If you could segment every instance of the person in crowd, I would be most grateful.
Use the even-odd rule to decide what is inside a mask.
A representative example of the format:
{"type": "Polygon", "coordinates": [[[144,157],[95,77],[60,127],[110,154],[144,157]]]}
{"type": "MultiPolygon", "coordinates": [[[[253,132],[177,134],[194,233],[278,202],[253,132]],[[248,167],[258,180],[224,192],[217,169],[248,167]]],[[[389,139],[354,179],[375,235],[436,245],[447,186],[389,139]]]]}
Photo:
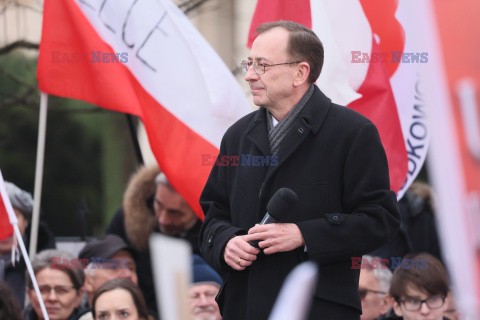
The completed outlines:
{"type": "Polygon", "coordinates": [[[222,280],[219,274],[213,269],[198,255],[193,255],[193,281],[188,291],[190,306],[191,320],[221,320],[222,318],[215,298],[222,283],[222,280]]]}
{"type": "Polygon", "coordinates": [[[99,237],[88,243],[85,246],[79,253],[79,259],[84,260],[84,265],[86,265],[85,273],[86,277],[84,287],[89,305],[90,305],[95,291],[106,282],[116,278],[125,278],[130,280],[137,285],[138,277],[136,271],[136,264],[134,258],[136,254],[135,250],[128,245],[119,237],[115,235],[108,235],[99,237]]]}
{"type": "Polygon", "coordinates": [[[137,254],[136,260],[139,286],[145,298],[150,314],[155,315],[157,314],[152,272],[148,247],[148,239],[153,232],[157,232],[174,237],[185,239],[191,244],[193,253],[199,254],[198,238],[201,222],[182,196],[172,187],[164,174],[159,171],[158,166],[142,167],[131,179],[124,194],[122,208],[116,212],[106,232],[108,234],[115,234],[121,237],[136,250],[137,254]]]}
{"type": "Polygon", "coordinates": [[[448,300],[447,309],[444,313],[444,317],[450,320],[462,320],[463,318],[461,311],[457,309],[455,299],[454,299],[452,294],[451,293],[448,300]]]}
{"type": "MultiPolygon", "coordinates": [[[[393,300],[393,308],[396,315],[404,320],[418,320],[423,319],[440,320],[445,319],[444,314],[448,307],[449,293],[450,287],[447,273],[442,263],[435,257],[427,253],[407,254],[403,259],[402,267],[397,268],[393,273],[389,293],[393,300]]],[[[394,317],[390,319],[398,319],[394,317]]]]}
{"type": "Polygon", "coordinates": [[[0,320],[23,320],[22,312],[19,304],[8,284],[0,280],[0,320]]]}
{"type": "Polygon", "coordinates": [[[267,319],[285,278],[294,267],[306,260],[314,261],[319,265],[318,278],[308,319],[360,319],[361,303],[358,290],[359,270],[351,269],[351,257],[364,255],[382,246],[394,236],[400,224],[395,193],[390,190],[388,165],[378,132],[374,124],[352,109],[334,104],[315,84],[322,68],[324,54],[323,45],[313,31],[306,27],[290,21],[278,21],[260,25],[249,56],[242,64],[255,104],[261,108],[241,119],[228,129],[222,140],[217,162],[241,155],[252,160],[244,165],[214,165],[200,199],[205,216],[200,234],[201,252],[206,261],[226,279],[217,299],[222,316],[226,319],[267,319]],[[267,204],[273,195],[283,186],[291,189],[299,196],[296,206],[287,212],[282,223],[257,225],[267,211],[267,204]],[[259,240],[258,249],[248,243],[259,240]]]}
{"type": "Polygon", "coordinates": [[[415,181],[405,193],[398,203],[402,223],[399,230],[392,240],[382,247],[370,253],[370,255],[388,259],[388,266],[393,269],[392,257],[403,257],[407,254],[414,253],[426,252],[431,254],[442,261],[441,250],[437,232],[433,201],[433,192],[430,186],[423,182],[415,181]]]}
{"type": "Polygon", "coordinates": [[[388,294],[392,273],[387,266],[383,266],[378,262],[381,258],[364,255],[362,258],[362,266],[359,279],[359,290],[362,306],[362,320],[373,320],[388,312],[392,306],[391,300],[388,294]]]}
{"type": "Polygon", "coordinates": [[[111,320],[115,319],[130,320],[146,320],[151,319],[148,314],[145,302],[141,292],[138,287],[138,286],[128,279],[121,279],[119,278],[108,281],[96,290],[93,296],[92,303],[92,310],[95,320],[111,320]]]}
{"type": "Polygon", "coordinates": [[[25,320],[42,320],[44,319],[39,300],[43,299],[48,316],[52,320],[88,320],[92,318],[90,310],[81,306],[81,302],[83,293],[83,287],[85,276],[82,268],[67,268],[66,265],[73,266],[75,257],[67,252],[59,250],[50,249],[41,252],[35,256],[32,262],[32,267],[39,288],[41,299],[37,294],[34,288],[32,280],[27,273],[27,294],[30,300],[31,304],[27,306],[24,312],[25,320]],[[62,265],[59,265],[58,261],[62,261],[62,265]]]}
{"type": "MultiPolygon", "coordinates": [[[[4,281],[9,285],[20,305],[24,305],[26,289],[25,278],[26,265],[20,251],[20,256],[19,260],[12,264],[11,257],[11,252],[14,240],[13,234],[11,237],[0,241],[0,281],[4,281]]],[[[18,221],[18,226],[26,247],[28,249],[30,244],[31,224],[30,225],[33,209],[33,199],[31,194],[21,189],[11,182],[5,182],[5,187],[18,221]]],[[[55,248],[55,241],[54,236],[45,223],[40,222],[38,230],[37,247],[37,252],[47,249],[55,248]]]]}

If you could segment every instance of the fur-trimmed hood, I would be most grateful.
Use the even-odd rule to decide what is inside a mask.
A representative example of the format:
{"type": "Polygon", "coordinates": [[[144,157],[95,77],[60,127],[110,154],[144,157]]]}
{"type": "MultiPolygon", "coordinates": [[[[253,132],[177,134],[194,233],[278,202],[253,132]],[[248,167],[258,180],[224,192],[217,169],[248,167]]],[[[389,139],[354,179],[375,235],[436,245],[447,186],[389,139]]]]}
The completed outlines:
{"type": "Polygon", "coordinates": [[[153,208],[149,206],[148,201],[154,196],[156,189],[155,178],[160,172],[158,166],[151,166],[147,167],[142,167],[131,177],[123,197],[123,203],[125,230],[130,243],[139,250],[144,250],[148,248],[148,241],[150,234],[154,231],[157,224],[157,220],[153,211],[153,208]]]}

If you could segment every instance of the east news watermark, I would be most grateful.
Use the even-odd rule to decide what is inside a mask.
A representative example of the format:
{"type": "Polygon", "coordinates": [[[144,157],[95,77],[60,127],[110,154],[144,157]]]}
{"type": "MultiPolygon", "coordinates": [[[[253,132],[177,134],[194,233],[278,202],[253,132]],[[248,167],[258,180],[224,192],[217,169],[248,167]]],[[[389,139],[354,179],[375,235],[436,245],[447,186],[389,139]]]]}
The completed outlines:
{"type": "Polygon", "coordinates": [[[429,59],[428,52],[404,52],[400,51],[382,52],[375,52],[371,53],[359,51],[351,51],[351,63],[380,63],[378,62],[387,63],[400,63],[404,64],[427,63],[429,59]]]}
{"type": "Polygon", "coordinates": [[[391,261],[391,269],[428,269],[428,259],[404,259],[401,257],[381,258],[377,258],[367,259],[360,257],[351,257],[352,264],[351,269],[389,269],[388,265],[391,261]]]}
{"type": "Polygon", "coordinates": [[[56,51],[52,51],[51,54],[52,63],[62,63],[66,64],[79,63],[104,64],[111,63],[115,64],[117,63],[124,64],[128,63],[128,52],[105,52],[98,50],[94,50],[87,52],[76,52],[56,51]]]}
{"type": "Polygon", "coordinates": [[[266,156],[261,156],[249,154],[231,155],[222,155],[221,157],[211,154],[201,154],[201,166],[222,166],[231,166],[235,167],[239,166],[244,167],[257,167],[274,166],[278,166],[278,155],[266,156]]]}
{"type": "Polygon", "coordinates": [[[80,269],[84,270],[90,267],[90,269],[107,269],[112,270],[125,269],[129,269],[129,260],[125,258],[119,259],[103,259],[99,257],[93,257],[90,259],[80,259],[76,258],[70,259],[64,259],[60,257],[52,257],[51,262],[51,269],[58,269],[62,270],[69,269],[80,269]]]}

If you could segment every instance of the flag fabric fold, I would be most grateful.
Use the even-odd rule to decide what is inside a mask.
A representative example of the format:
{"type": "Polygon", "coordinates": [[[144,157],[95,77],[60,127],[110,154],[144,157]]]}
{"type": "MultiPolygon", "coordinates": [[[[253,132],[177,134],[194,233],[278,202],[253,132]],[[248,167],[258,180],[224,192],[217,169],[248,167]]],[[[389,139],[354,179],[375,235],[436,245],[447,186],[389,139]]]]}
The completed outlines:
{"type": "Polygon", "coordinates": [[[0,169],[0,241],[14,235],[13,224],[18,224],[17,218],[10,203],[3,179],[3,176],[0,169]]]}
{"type": "Polygon", "coordinates": [[[398,6],[398,1],[386,0],[381,3],[364,0],[313,1],[303,0],[296,2],[294,9],[290,0],[258,0],[251,24],[248,42],[249,47],[255,38],[254,30],[262,23],[279,20],[288,20],[300,23],[312,29],[319,37],[325,47],[325,63],[317,84],[334,102],[356,110],[370,119],[377,127],[385,149],[389,166],[391,189],[397,192],[399,199],[420,171],[425,158],[429,138],[427,132],[423,132],[426,122],[421,102],[417,101],[418,71],[419,64],[406,62],[405,55],[410,58],[410,51],[416,58],[418,51],[408,40],[414,31],[408,28],[408,18],[397,19],[396,14],[406,11],[398,6]]]}
{"type": "Polygon", "coordinates": [[[101,3],[87,0],[46,0],[44,4],[44,15],[37,74],[40,90],[47,93],[86,101],[107,109],[137,115],[145,126],[152,150],[160,167],[176,190],[180,192],[199,217],[204,219],[198,200],[218,151],[221,138],[228,127],[241,117],[251,111],[248,102],[236,80],[220,58],[182,12],[169,0],[148,0],[129,2],[105,1],[101,3]]]}

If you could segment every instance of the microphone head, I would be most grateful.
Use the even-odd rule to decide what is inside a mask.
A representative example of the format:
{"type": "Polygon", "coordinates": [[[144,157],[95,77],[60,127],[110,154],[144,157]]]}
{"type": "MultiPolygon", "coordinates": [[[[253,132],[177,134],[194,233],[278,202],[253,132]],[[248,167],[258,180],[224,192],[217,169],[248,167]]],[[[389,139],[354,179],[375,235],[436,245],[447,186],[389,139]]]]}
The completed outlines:
{"type": "Polygon", "coordinates": [[[281,221],[290,214],[298,200],[298,196],[292,189],[288,188],[281,188],[274,193],[274,194],[270,199],[267,205],[267,210],[268,214],[278,221],[281,221]]]}

